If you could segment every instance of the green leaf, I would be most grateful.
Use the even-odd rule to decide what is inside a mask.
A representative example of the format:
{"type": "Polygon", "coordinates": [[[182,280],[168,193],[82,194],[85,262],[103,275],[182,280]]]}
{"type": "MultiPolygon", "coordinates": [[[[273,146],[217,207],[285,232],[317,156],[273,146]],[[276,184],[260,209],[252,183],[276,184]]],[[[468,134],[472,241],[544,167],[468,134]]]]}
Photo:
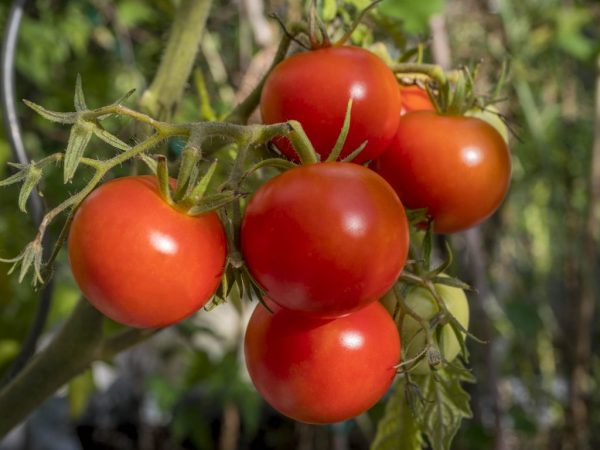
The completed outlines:
{"type": "Polygon", "coordinates": [[[40,115],[50,121],[65,124],[74,124],[77,120],[78,114],[74,112],[67,113],[51,111],[46,109],[41,106],[34,103],[28,100],[24,99],[22,100],[28,107],[32,109],[40,115]]]}
{"type": "Polygon", "coordinates": [[[151,172],[155,175],[157,174],[158,166],[157,162],[155,159],[144,153],[140,154],[136,156],[143,161],[151,172]]]}
{"type": "Polygon", "coordinates": [[[427,1],[417,0],[384,0],[378,8],[378,12],[382,15],[401,21],[405,30],[410,33],[414,34],[419,33],[426,33],[428,29],[428,22],[431,16],[443,11],[445,4],[445,0],[431,0],[427,1]]]}
{"type": "Polygon", "coordinates": [[[456,278],[445,276],[435,276],[430,280],[435,284],[440,284],[461,289],[469,291],[476,291],[473,287],[466,283],[456,278]]]}
{"type": "Polygon", "coordinates": [[[113,106],[118,106],[120,105],[132,95],[136,90],[135,88],[133,89],[132,89],[127,92],[122,96],[110,105],[113,106]]]}
{"type": "Polygon", "coordinates": [[[341,153],[343,147],[346,141],[349,130],[353,100],[351,96],[348,101],[343,124],[335,144],[328,157],[326,161],[330,162],[337,160],[341,153]]]}
{"type": "Polygon", "coordinates": [[[472,374],[456,361],[442,370],[436,371],[424,376],[413,376],[414,380],[420,388],[425,401],[417,404],[415,410],[416,417],[433,450],[449,450],[452,440],[459,429],[463,418],[471,418],[472,414],[469,403],[470,397],[460,383],[465,382],[474,382],[475,380],[472,374]]]}
{"type": "Polygon", "coordinates": [[[81,112],[87,110],[85,99],[82,87],[82,83],[80,74],[77,74],[75,91],[74,98],[74,105],[77,112],[81,112]]]}
{"type": "Polygon", "coordinates": [[[92,127],[94,135],[111,146],[123,151],[127,151],[132,147],[118,138],[100,126],[94,124],[92,127]]]}
{"type": "Polygon", "coordinates": [[[403,377],[397,382],[392,395],[387,402],[383,418],[379,422],[376,436],[369,450],[419,450],[422,448],[424,441],[417,423],[410,410],[406,396],[406,377],[403,377]]]}
{"type": "Polygon", "coordinates": [[[207,171],[197,184],[192,190],[189,197],[197,201],[199,201],[203,198],[205,194],[209,184],[216,170],[218,161],[214,160],[209,167],[207,171]]]}
{"type": "Polygon", "coordinates": [[[210,196],[205,197],[195,206],[191,208],[188,212],[188,214],[194,216],[204,214],[208,212],[213,211],[227,205],[228,204],[240,197],[240,194],[232,191],[225,191],[225,192],[214,194],[210,196]]]}
{"type": "Polygon", "coordinates": [[[584,61],[593,57],[595,53],[595,44],[594,39],[585,35],[584,27],[589,24],[593,17],[589,12],[587,8],[580,8],[568,7],[566,8],[561,8],[559,13],[556,18],[557,31],[555,35],[558,46],[564,51],[576,58],[584,61]]]}
{"type": "Polygon", "coordinates": [[[19,208],[22,212],[26,212],[26,203],[30,195],[33,190],[37,185],[41,179],[43,173],[41,169],[32,164],[26,169],[26,173],[24,182],[22,186],[19,194],[18,203],[19,208]]]}
{"type": "Polygon", "coordinates": [[[69,182],[72,178],[84,153],[93,133],[93,128],[83,121],[78,121],[73,127],[70,134],[67,148],[65,152],[64,165],[64,183],[69,182]]]}
{"type": "MultiPolygon", "coordinates": [[[[10,185],[21,181],[25,179],[26,175],[27,175],[26,170],[20,170],[20,171],[10,176],[3,180],[0,180],[0,187],[2,187],[10,185]]],[[[13,165],[10,162],[9,165],[13,165]]]]}
{"type": "Polygon", "coordinates": [[[34,240],[28,244],[22,252],[16,257],[8,259],[0,258],[0,262],[13,263],[8,273],[9,275],[21,264],[21,268],[19,274],[19,284],[23,281],[29,270],[33,266],[34,273],[33,280],[33,284],[35,287],[38,283],[43,284],[45,279],[41,276],[42,254],[42,247],[38,240],[34,240]]]}

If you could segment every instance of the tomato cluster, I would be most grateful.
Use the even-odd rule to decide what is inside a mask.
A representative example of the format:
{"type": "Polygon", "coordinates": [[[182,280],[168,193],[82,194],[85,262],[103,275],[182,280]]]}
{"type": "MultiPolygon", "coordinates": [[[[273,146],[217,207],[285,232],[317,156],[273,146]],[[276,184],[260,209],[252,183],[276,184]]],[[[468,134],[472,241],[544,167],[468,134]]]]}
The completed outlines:
{"type": "MultiPolygon", "coordinates": [[[[493,126],[478,117],[438,113],[427,92],[417,86],[399,86],[392,71],[376,56],[363,49],[349,46],[320,49],[298,54],[278,65],[266,80],[261,100],[262,118],[267,124],[292,119],[300,122],[322,159],[326,159],[337,141],[349,99],[353,101],[348,134],[339,159],[350,155],[362,142],[368,143],[353,163],[372,161],[371,168],[383,178],[370,176],[368,170],[355,164],[328,162],[293,169],[273,179],[257,190],[247,207],[241,231],[242,252],[250,272],[265,291],[275,312],[271,315],[260,305],[251,317],[245,341],[247,366],[254,384],[270,404],[283,413],[300,421],[323,423],[351,417],[371,406],[391,382],[389,369],[395,358],[397,334],[386,331],[389,317],[370,318],[380,306],[373,302],[383,296],[396,280],[405,261],[409,234],[402,204],[413,209],[425,209],[436,233],[457,232],[482,222],[498,208],[509,186],[510,156],[505,139],[493,126]],[[369,344],[358,324],[383,334],[365,357],[343,336],[356,335],[356,342],[369,344]],[[357,395],[349,383],[361,378],[364,395],[357,395]],[[401,201],[389,193],[391,185],[401,201]],[[352,332],[346,327],[355,322],[352,332]]],[[[399,325],[407,359],[416,359],[426,348],[423,326],[408,316],[399,325]]],[[[449,302],[448,310],[464,330],[468,324],[468,307],[463,290],[436,284],[436,295],[449,302]]],[[[427,321],[440,313],[437,301],[423,288],[414,288],[403,301],[427,321]]],[[[449,362],[458,355],[460,346],[453,327],[444,324],[437,335],[442,358],[449,362]]],[[[278,137],[274,143],[287,158],[299,160],[289,140],[278,137]]],[[[428,362],[422,359],[413,369],[418,373],[429,372],[428,362]]]]}
{"type": "MultiPolygon", "coordinates": [[[[363,49],[347,46],[321,49],[297,54],[283,61],[267,78],[260,102],[265,123],[299,120],[322,160],[335,148],[350,98],[352,103],[348,132],[340,154],[342,160],[366,142],[363,151],[352,162],[326,161],[291,168],[260,186],[247,203],[239,230],[239,247],[249,274],[266,295],[251,317],[245,338],[246,363],[255,387],[273,407],[296,420],[313,423],[329,423],[348,419],[367,410],[382,397],[393,381],[400,358],[400,339],[405,343],[404,357],[415,358],[426,348],[422,324],[408,317],[398,326],[379,301],[394,286],[406,263],[409,246],[409,226],[404,207],[426,210],[435,232],[456,232],[481,222],[496,210],[508,189],[511,161],[505,140],[493,126],[474,116],[445,115],[437,112],[427,93],[416,86],[399,86],[392,71],[375,55],[363,49]],[[369,167],[357,164],[372,161],[369,167]]],[[[136,176],[115,179],[98,188],[81,204],[74,217],[69,234],[69,258],[75,278],[86,298],[108,317],[133,327],[156,328],[176,323],[204,306],[219,287],[227,256],[226,234],[216,212],[193,216],[162,198],[156,177],[136,176]]],[[[468,309],[463,290],[436,284],[435,296],[419,287],[409,292],[404,304],[428,321],[450,311],[464,330],[468,323],[468,309]],[[447,310],[440,311],[438,297],[448,300],[447,310]]],[[[441,356],[450,361],[460,351],[456,330],[444,325],[438,334],[441,356]]],[[[274,141],[287,158],[299,160],[291,143],[283,136],[274,141]]],[[[428,372],[429,368],[423,360],[413,369],[418,373],[428,372]]],[[[234,231],[229,242],[237,243],[234,231]]]]}

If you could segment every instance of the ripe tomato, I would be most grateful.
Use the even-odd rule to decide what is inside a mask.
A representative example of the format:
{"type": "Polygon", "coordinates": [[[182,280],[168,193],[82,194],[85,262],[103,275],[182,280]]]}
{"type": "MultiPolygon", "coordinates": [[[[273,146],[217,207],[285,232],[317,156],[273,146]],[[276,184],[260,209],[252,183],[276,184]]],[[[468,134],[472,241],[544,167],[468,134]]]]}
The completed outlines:
{"type": "MultiPolygon", "coordinates": [[[[356,149],[367,139],[368,145],[353,162],[361,163],[375,158],[383,152],[390,142],[397,128],[400,114],[400,94],[395,76],[382,60],[371,52],[358,47],[346,46],[335,48],[327,48],[300,53],[287,58],[276,67],[267,79],[263,89],[260,104],[263,121],[268,124],[295,119],[300,122],[316,150],[324,160],[333,148],[342,127],[349,98],[353,99],[349,133],[341,155],[341,159],[356,149]]],[[[296,153],[287,139],[281,138],[275,142],[287,157],[297,159],[296,153]]]]}
{"type": "Polygon", "coordinates": [[[299,421],[319,424],[339,422],[358,415],[373,406],[386,392],[393,380],[400,357],[400,339],[394,322],[381,305],[375,302],[360,310],[338,319],[317,318],[276,307],[273,315],[259,304],[252,314],[245,337],[245,358],[252,381],[265,400],[283,414],[299,421]]]}
{"type": "Polygon", "coordinates": [[[148,328],[162,327],[179,321],[192,314],[206,303],[219,285],[226,255],[226,241],[223,228],[216,214],[211,213],[195,217],[189,216],[169,206],[160,197],[155,176],[133,176],[112,180],[99,187],[81,204],[73,219],[68,240],[68,255],[74,277],[86,298],[98,309],[113,320],[135,327],[148,328]]]}
{"type": "Polygon", "coordinates": [[[401,97],[401,116],[409,112],[414,111],[422,110],[435,111],[435,108],[430,99],[427,91],[415,85],[405,86],[400,85],[401,97]]]}
{"type": "Polygon", "coordinates": [[[478,108],[472,109],[466,112],[465,115],[471,117],[475,117],[485,121],[494,127],[501,135],[507,144],[508,146],[509,140],[509,131],[507,126],[500,116],[497,108],[493,105],[489,105],[482,109],[478,108]]]}
{"type": "Polygon", "coordinates": [[[450,233],[460,231],[480,223],[492,214],[500,205],[509,187],[511,167],[510,153],[501,135],[489,124],[477,118],[458,116],[445,116],[429,111],[414,111],[403,116],[394,140],[386,152],[373,164],[373,168],[389,182],[396,191],[405,206],[412,209],[427,208],[430,216],[434,221],[434,231],[441,233],[450,233]]]}
{"type": "Polygon", "coordinates": [[[394,191],[382,178],[370,170],[356,164],[333,162],[315,164],[292,169],[266,182],[255,192],[246,209],[241,229],[241,249],[249,270],[271,299],[285,308],[331,317],[346,314],[376,300],[392,286],[404,266],[408,249],[408,225],[403,207],[394,191]]]}
{"type": "MultiPolygon", "coordinates": [[[[468,329],[469,319],[469,311],[467,298],[463,290],[442,284],[436,284],[434,288],[444,301],[446,306],[449,311],[465,329],[468,329]]],[[[404,347],[404,359],[407,360],[415,357],[423,351],[426,346],[426,337],[421,325],[409,315],[402,317],[401,336],[404,347]]],[[[429,320],[440,311],[430,291],[421,287],[415,287],[410,290],[405,299],[408,306],[424,319],[429,320]]],[[[439,331],[433,334],[434,339],[443,358],[450,363],[460,353],[460,344],[451,326],[447,324],[440,327],[439,331]]],[[[431,370],[427,362],[424,358],[415,367],[411,373],[420,374],[426,374],[431,370]]]]}

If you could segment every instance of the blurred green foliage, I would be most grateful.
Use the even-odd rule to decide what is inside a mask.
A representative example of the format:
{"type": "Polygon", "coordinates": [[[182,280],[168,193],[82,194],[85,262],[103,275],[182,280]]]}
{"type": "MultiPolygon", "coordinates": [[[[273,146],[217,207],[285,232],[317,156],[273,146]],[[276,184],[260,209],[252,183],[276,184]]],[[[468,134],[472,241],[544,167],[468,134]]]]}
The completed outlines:
{"type": "MultiPolygon", "coordinates": [[[[505,430],[520,448],[554,448],[553,437],[563,432],[567,424],[568,382],[571,361],[570,338],[575,328],[570,308],[582,282],[585,216],[589,208],[590,163],[594,126],[594,83],[598,75],[597,60],[600,50],[600,8],[597,1],[562,2],[555,0],[442,1],[383,0],[374,23],[385,28],[403,50],[415,45],[427,34],[430,15],[445,12],[455,65],[486,59],[482,67],[482,89],[491,87],[505,58],[510,61],[511,77],[503,93],[508,99],[499,105],[516,132],[511,144],[514,158],[512,189],[502,209],[483,229],[489,283],[494,295],[482,301],[491,321],[495,346],[473,346],[473,373],[480,379],[473,391],[476,419],[463,423],[455,448],[491,448],[494,438],[494,424],[489,418],[487,378],[481,376],[487,369],[486,352],[493,352],[498,363],[497,387],[505,430]],[[407,39],[405,31],[418,38],[407,39]]],[[[32,0],[22,25],[16,61],[18,98],[27,98],[52,110],[70,111],[76,74],[81,73],[89,106],[108,104],[131,88],[138,88],[132,106],[153,76],[177,0],[68,1],[32,0]]],[[[171,423],[173,435],[181,442],[188,440],[201,449],[215,444],[209,422],[227,405],[235,404],[247,433],[258,433],[263,403],[239,370],[239,353],[231,348],[216,360],[203,351],[182,351],[187,361],[181,377],[172,378],[159,371],[144,386],[171,423]],[[202,394],[188,403],[183,400],[195,390],[202,394]]],[[[248,28],[235,1],[219,0],[214,5],[196,68],[206,86],[207,99],[199,95],[198,84],[192,80],[175,119],[180,122],[201,118],[201,104],[208,101],[218,117],[230,110],[248,64],[243,57],[248,28]]],[[[6,274],[5,266],[0,267],[0,374],[19,350],[36,308],[39,295],[6,274]]],[[[0,191],[0,257],[15,256],[35,233],[29,218],[16,208],[17,187],[0,191]]],[[[69,130],[43,120],[21,104],[19,110],[27,150],[33,159],[64,149],[69,130]]],[[[48,330],[56,328],[80,296],[62,254],[48,330]]],[[[591,448],[600,448],[599,327],[594,328],[592,374],[589,380],[591,448]]],[[[368,0],[321,1],[326,18],[349,13],[368,4],[368,0]]],[[[66,194],[58,171],[44,185],[45,202],[55,206],[66,194]]],[[[84,378],[72,383],[72,412],[81,412],[92,380],[84,378]]],[[[267,1],[267,9],[293,13],[303,9],[303,1],[267,1]]],[[[6,176],[10,150],[0,130],[0,177],[6,176]]],[[[366,436],[383,413],[381,404],[359,423],[366,436]]],[[[111,128],[126,140],[135,131],[125,122],[115,120],[111,128]]],[[[367,43],[380,38],[360,27],[355,37],[367,43]]],[[[0,30],[8,14],[8,1],[0,4],[0,30]]],[[[170,156],[176,156],[178,142],[172,141],[170,156]]],[[[250,57],[263,50],[253,44],[250,57]]],[[[75,192],[81,180],[66,188],[75,192]]],[[[101,155],[107,149],[94,143],[101,155]]],[[[122,173],[137,169],[123,166],[122,173]]]]}

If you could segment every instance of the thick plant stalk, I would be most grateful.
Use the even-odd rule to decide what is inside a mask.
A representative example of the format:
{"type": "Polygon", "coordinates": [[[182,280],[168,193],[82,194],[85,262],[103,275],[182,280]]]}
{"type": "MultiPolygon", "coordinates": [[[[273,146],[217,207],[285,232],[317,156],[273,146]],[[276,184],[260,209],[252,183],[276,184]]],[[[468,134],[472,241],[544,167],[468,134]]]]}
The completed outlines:
{"type": "MultiPolygon", "coordinates": [[[[99,359],[108,359],[152,335],[149,331],[132,329],[104,341],[102,330],[104,317],[83,298],[73,311],[65,324],[49,345],[44,349],[25,367],[21,373],[0,391],[0,440],[60,387],[89,367],[92,362],[99,359]]],[[[182,0],[172,25],[166,49],[155,77],[150,87],[143,95],[141,101],[143,107],[155,117],[169,118],[180,99],[191,71],[212,0],[182,0]]]]}
{"type": "Polygon", "coordinates": [[[48,347],[41,351],[0,393],[0,440],[15,426],[23,420],[47,398],[68,381],[85,370],[96,357],[101,346],[104,317],[83,298],[76,307],[70,317],[48,347]]]}
{"type": "Polygon", "coordinates": [[[144,93],[140,102],[143,109],[152,116],[159,119],[168,121],[172,116],[174,111],[182,96],[187,81],[191,73],[211,5],[213,0],[182,0],[176,14],[170,32],[166,48],[162,58],[161,63],[150,86],[144,93]]]}

